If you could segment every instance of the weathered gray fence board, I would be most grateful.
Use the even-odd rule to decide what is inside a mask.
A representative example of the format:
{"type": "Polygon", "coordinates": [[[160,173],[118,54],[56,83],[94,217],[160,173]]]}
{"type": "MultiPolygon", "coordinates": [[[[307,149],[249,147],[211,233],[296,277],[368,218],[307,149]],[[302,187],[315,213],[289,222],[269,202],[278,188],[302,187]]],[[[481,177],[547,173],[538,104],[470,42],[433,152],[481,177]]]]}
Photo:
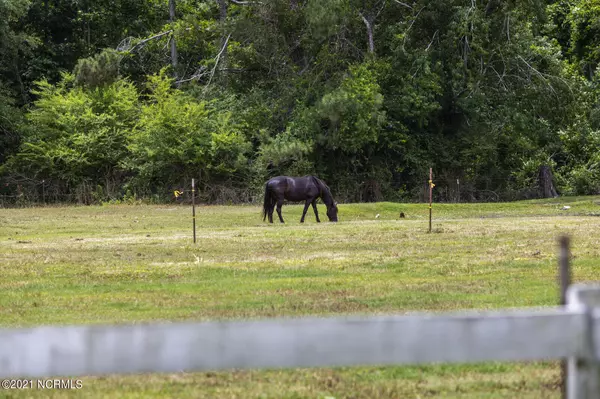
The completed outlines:
{"type": "Polygon", "coordinates": [[[47,327],[27,329],[0,330],[0,377],[76,376],[115,373],[196,371],[238,368],[269,368],[365,365],[413,364],[435,362],[473,362],[491,360],[530,360],[555,359],[581,354],[585,350],[586,324],[586,311],[551,308],[533,311],[475,312],[470,314],[375,317],[279,319],[248,321],[110,326],[47,327]]]}
{"type": "Polygon", "coordinates": [[[568,371],[567,392],[569,398],[586,399],[600,399],[600,315],[599,311],[600,305],[600,285],[575,285],[569,287],[567,294],[568,309],[574,311],[585,310],[588,335],[584,336],[583,344],[584,352],[578,356],[571,356],[568,361],[568,371]]]}

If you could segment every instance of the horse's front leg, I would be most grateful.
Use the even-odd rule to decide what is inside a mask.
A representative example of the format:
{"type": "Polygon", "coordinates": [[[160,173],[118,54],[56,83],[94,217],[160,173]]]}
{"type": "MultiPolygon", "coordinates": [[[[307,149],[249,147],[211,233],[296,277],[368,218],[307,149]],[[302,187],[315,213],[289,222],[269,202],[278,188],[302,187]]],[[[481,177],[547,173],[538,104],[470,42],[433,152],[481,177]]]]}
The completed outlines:
{"type": "Polygon", "coordinates": [[[310,205],[310,200],[307,200],[304,207],[303,213],[301,218],[300,223],[304,223],[306,213],[307,213],[308,208],[310,205]]]}
{"type": "Polygon", "coordinates": [[[317,200],[318,199],[316,199],[312,201],[312,207],[314,211],[316,217],[316,221],[319,223],[320,223],[320,219],[319,218],[316,204],[317,200]]]}
{"type": "Polygon", "coordinates": [[[278,200],[277,205],[277,209],[276,209],[281,223],[284,223],[284,221],[282,217],[281,209],[284,202],[282,198],[281,200],[278,200]]]}

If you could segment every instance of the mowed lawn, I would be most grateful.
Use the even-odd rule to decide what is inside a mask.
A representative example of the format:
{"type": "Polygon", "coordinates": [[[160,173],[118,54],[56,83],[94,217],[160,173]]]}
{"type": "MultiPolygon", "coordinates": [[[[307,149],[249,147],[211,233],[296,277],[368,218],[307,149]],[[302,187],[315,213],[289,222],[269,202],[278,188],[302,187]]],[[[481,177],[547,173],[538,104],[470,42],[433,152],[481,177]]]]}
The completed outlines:
{"type": "MultiPolygon", "coordinates": [[[[192,241],[191,206],[176,204],[159,206],[139,205],[115,205],[84,207],[42,207],[22,209],[0,209],[0,327],[196,320],[247,319],[287,316],[365,314],[402,314],[419,311],[441,312],[466,309],[548,306],[557,305],[557,237],[564,232],[572,237],[573,277],[576,282],[600,280],[600,197],[575,197],[496,204],[433,204],[433,233],[428,233],[428,204],[339,204],[339,224],[326,222],[325,205],[318,205],[322,222],[317,224],[311,209],[304,224],[300,224],[301,205],[283,205],[284,225],[263,223],[259,206],[197,206],[197,244],[192,241]],[[400,210],[407,216],[399,219],[400,210]]],[[[558,362],[535,362],[397,367],[361,367],[84,377],[82,390],[60,391],[0,391],[0,397],[258,398],[560,398],[558,362]]]]}

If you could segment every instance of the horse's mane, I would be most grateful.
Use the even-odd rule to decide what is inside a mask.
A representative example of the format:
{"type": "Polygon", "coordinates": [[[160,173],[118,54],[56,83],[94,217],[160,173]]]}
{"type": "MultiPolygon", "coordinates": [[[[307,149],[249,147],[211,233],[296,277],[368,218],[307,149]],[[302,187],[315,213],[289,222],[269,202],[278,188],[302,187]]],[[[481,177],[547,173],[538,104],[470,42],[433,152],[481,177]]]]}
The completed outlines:
{"type": "Polygon", "coordinates": [[[315,183],[319,188],[321,192],[322,197],[324,201],[329,200],[333,205],[333,197],[330,190],[329,186],[324,182],[322,180],[315,176],[311,176],[311,177],[315,183]]]}

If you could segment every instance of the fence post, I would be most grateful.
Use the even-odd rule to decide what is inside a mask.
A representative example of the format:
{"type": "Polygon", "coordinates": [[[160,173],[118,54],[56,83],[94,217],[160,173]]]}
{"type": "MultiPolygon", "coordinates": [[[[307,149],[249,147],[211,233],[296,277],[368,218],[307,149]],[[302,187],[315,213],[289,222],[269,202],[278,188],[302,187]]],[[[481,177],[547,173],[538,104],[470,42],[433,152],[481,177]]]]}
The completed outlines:
{"type": "Polygon", "coordinates": [[[591,286],[571,285],[567,291],[567,305],[568,309],[579,310],[584,309],[587,316],[587,332],[584,338],[582,354],[568,358],[567,393],[567,399],[585,399],[600,398],[600,364],[598,356],[594,337],[595,333],[594,329],[597,318],[594,308],[600,308],[600,285],[591,286]]]}
{"type": "MultiPolygon", "coordinates": [[[[559,255],[559,274],[558,272],[560,293],[559,306],[566,306],[566,300],[567,290],[571,283],[571,275],[569,259],[569,248],[570,240],[569,236],[563,235],[558,238],[560,250],[559,255]]],[[[566,382],[568,366],[568,359],[561,360],[561,399],[567,399],[567,391],[566,382]]]]}
{"type": "Polygon", "coordinates": [[[192,210],[193,230],[193,242],[196,243],[196,223],[195,204],[195,179],[192,179],[192,210]]]}
{"type": "Polygon", "coordinates": [[[432,181],[432,168],[430,168],[429,171],[429,233],[433,232],[432,231],[432,190],[434,186],[433,182],[432,181]]]}

